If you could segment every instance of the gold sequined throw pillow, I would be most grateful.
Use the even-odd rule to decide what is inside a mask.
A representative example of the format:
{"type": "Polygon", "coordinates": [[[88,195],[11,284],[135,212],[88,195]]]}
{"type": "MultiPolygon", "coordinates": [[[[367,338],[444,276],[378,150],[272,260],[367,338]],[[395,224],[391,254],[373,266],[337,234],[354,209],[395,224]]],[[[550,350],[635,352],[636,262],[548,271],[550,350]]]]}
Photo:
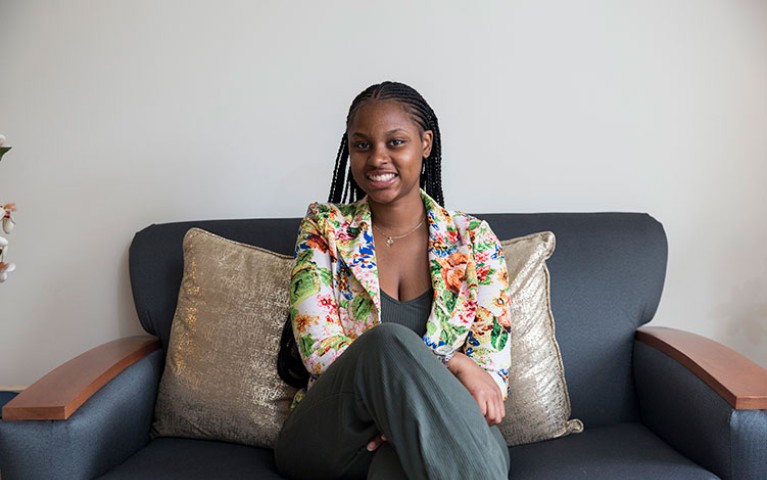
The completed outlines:
{"type": "Polygon", "coordinates": [[[550,306],[549,273],[545,262],[553,254],[555,247],[555,235],[551,232],[541,232],[521,237],[502,241],[510,280],[512,330],[511,335],[511,364],[509,380],[510,393],[506,401],[506,415],[500,428],[509,446],[531,443],[577,433],[583,430],[582,421],[570,418],[571,409],[560,351],[555,336],[555,325],[550,306]]]}
{"type": "Polygon", "coordinates": [[[191,228],[183,240],[184,271],[169,342],[165,368],[160,382],[152,436],[169,436],[227,441],[255,446],[272,447],[289,409],[295,390],[284,383],[277,374],[276,360],[282,326],[288,314],[290,273],[293,258],[229,240],[197,228],[191,228]]]}

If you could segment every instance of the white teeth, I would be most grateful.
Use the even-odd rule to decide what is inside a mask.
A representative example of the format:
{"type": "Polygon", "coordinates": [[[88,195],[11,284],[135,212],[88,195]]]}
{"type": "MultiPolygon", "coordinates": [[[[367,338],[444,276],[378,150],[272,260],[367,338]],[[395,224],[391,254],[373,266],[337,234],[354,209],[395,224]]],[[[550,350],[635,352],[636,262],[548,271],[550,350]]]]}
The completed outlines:
{"type": "Polygon", "coordinates": [[[376,182],[381,182],[388,181],[394,178],[396,174],[390,173],[386,173],[388,174],[376,175],[369,175],[368,178],[376,182]]]}

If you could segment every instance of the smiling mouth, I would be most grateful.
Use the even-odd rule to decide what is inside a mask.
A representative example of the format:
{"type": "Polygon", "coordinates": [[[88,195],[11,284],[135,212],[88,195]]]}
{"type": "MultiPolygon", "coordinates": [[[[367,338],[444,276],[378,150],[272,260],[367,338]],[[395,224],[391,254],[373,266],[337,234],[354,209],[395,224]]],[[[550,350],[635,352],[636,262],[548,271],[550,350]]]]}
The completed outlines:
{"type": "Polygon", "coordinates": [[[386,173],[384,174],[370,174],[366,175],[368,179],[378,183],[381,182],[387,182],[393,180],[396,176],[396,174],[392,173],[386,173]]]}

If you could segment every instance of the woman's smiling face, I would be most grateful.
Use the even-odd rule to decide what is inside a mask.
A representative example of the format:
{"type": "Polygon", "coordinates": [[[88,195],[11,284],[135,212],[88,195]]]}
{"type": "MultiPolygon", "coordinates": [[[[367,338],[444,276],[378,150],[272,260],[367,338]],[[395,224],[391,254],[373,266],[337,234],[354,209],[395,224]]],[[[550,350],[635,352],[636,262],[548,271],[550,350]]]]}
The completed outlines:
{"type": "Polygon", "coordinates": [[[420,177],[423,159],[428,156],[431,150],[433,134],[430,130],[422,132],[402,102],[390,100],[369,100],[362,104],[354,114],[347,128],[347,132],[352,174],[356,183],[368,196],[369,203],[388,204],[401,199],[419,195],[420,177]]]}

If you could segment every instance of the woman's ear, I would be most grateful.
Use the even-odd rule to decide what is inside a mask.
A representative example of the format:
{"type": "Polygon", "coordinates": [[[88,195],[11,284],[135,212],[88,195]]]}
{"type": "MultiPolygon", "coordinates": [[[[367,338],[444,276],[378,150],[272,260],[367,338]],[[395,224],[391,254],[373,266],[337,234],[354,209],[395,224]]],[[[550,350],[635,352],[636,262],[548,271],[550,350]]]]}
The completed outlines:
{"type": "Polygon", "coordinates": [[[432,148],[433,138],[433,130],[427,130],[423,132],[421,137],[422,141],[423,154],[423,158],[429,157],[432,148]]]}

